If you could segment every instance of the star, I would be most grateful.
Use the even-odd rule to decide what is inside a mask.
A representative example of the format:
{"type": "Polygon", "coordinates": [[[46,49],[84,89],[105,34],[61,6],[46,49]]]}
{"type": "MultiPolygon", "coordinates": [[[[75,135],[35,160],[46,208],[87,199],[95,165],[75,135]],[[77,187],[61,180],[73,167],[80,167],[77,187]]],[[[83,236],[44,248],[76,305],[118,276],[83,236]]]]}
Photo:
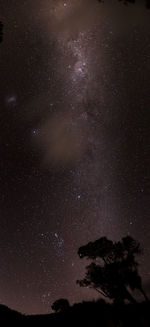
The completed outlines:
{"type": "Polygon", "coordinates": [[[39,134],[39,129],[33,129],[31,132],[33,136],[35,136],[39,134]]]}

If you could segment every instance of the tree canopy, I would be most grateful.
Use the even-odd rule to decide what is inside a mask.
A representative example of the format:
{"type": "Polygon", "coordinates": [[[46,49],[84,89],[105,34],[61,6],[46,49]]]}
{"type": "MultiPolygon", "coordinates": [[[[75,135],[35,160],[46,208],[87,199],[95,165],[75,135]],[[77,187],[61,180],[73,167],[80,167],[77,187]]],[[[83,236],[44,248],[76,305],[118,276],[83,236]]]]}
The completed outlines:
{"type": "Polygon", "coordinates": [[[131,302],[136,302],[132,294],[135,289],[138,289],[144,296],[147,301],[147,297],[142,287],[142,283],[141,278],[138,273],[138,264],[135,259],[135,256],[140,254],[141,252],[140,244],[131,237],[129,236],[123,238],[118,242],[114,242],[104,237],[97,240],[79,248],[78,253],[81,259],[85,257],[92,260],[91,264],[86,267],[86,274],[84,280],[77,280],[77,282],[80,286],[93,288],[105,297],[111,299],[115,302],[122,302],[126,299],[131,302]]]}

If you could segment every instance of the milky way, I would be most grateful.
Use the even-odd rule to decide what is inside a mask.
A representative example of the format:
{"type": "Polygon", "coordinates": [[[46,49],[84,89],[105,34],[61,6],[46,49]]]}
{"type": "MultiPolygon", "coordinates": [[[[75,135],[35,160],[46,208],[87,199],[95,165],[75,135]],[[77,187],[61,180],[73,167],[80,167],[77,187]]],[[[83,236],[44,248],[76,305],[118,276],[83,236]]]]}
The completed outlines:
{"type": "Polygon", "coordinates": [[[56,299],[65,297],[72,303],[79,301],[96,298],[94,291],[80,288],[75,281],[84,275],[85,262],[81,262],[77,255],[78,247],[103,235],[116,241],[128,233],[140,241],[145,253],[141,261],[141,271],[144,281],[145,288],[149,288],[149,237],[150,225],[148,220],[149,204],[148,173],[148,113],[150,102],[149,91],[150,69],[150,49],[149,14],[144,7],[133,5],[125,6],[121,3],[108,6],[95,0],[65,1],[58,0],[44,1],[38,0],[34,5],[29,1],[23,1],[12,5],[6,0],[2,7],[2,20],[5,26],[4,40],[0,47],[1,69],[1,94],[0,98],[1,114],[0,142],[1,156],[0,170],[1,188],[0,211],[1,216],[0,237],[0,276],[1,302],[22,312],[31,313],[46,313],[51,311],[51,305],[56,299]]]}

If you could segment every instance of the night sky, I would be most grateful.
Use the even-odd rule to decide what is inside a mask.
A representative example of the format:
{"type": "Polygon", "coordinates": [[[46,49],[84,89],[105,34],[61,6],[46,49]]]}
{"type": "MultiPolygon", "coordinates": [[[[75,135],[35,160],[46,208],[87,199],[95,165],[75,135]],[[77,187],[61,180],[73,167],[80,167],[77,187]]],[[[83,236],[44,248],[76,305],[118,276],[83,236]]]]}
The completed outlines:
{"type": "Polygon", "coordinates": [[[150,289],[150,235],[149,208],[149,167],[148,142],[150,98],[150,13],[139,0],[133,5],[124,6],[122,2],[106,1],[103,5],[94,0],[54,0],[18,1],[0,0],[0,20],[4,25],[3,41],[0,45],[0,302],[12,308],[25,313],[44,313],[51,312],[51,305],[57,298],[67,298],[70,303],[96,298],[96,292],[79,287],[75,282],[84,276],[85,261],[81,261],[77,254],[79,247],[104,235],[115,241],[127,235],[131,235],[140,242],[144,252],[140,260],[140,272],[143,278],[145,290],[150,289]]]}

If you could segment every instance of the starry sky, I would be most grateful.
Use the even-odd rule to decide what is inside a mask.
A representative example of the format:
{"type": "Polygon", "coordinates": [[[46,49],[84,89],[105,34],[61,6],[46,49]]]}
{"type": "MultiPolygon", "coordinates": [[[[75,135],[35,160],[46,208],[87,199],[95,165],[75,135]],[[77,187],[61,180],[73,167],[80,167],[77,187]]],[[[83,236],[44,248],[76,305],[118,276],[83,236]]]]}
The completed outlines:
{"type": "Polygon", "coordinates": [[[78,247],[105,235],[115,242],[128,234],[139,240],[144,251],[140,261],[140,269],[145,289],[150,290],[150,259],[149,184],[149,144],[150,74],[150,29],[149,12],[140,1],[124,7],[123,3],[111,1],[101,4],[94,0],[64,0],[10,1],[0,1],[0,19],[4,25],[4,34],[3,41],[0,45],[0,209],[0,302],[23,313],[51,313],[51,303],[62,297],[68,299],[70,303],[96,298],[97,294],[93,291],[79,287],[75,282],[84,276],[85,261],[80,260],[77,254],[78,247]]]}

